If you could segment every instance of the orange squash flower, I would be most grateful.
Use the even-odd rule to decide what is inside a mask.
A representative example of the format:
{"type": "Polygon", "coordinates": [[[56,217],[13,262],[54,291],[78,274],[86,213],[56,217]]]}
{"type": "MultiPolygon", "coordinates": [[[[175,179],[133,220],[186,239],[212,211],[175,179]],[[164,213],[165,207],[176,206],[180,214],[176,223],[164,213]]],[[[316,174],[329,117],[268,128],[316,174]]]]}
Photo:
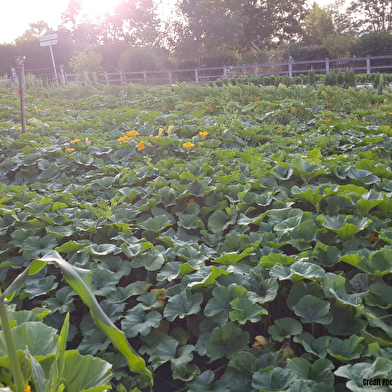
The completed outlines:
{"type": "Polygon", "coordinates": [[[142,141],[138,143],[137,151],[139,151],[139,152],[146,148],[143,141],[142,141]]]}

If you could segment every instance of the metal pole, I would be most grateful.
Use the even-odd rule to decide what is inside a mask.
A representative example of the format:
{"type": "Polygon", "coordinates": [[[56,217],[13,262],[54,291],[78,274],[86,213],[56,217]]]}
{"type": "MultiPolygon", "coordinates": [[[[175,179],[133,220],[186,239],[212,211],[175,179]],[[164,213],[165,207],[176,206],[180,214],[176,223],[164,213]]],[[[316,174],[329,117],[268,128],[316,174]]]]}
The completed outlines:
{"type": "Polygon", "coordinates": [[[52,62],[54,70],[55,79],[57,84],[59,83],[58,79],[57,74],[55,63],[52,47],[52,45],[48,45],[50,46],[50,50],[51,54],[52,62]]]}
{"type": "Polygon", "coordinates": [[[21,109],[21,119],[22,133],[26,133],[26,128],[25,107],[25,96],[24,92],[25,88],[25,83],[24,66],[25,56],[18,56],[16,59],[20,71],[19,84],[20,101],[21,109]]]}

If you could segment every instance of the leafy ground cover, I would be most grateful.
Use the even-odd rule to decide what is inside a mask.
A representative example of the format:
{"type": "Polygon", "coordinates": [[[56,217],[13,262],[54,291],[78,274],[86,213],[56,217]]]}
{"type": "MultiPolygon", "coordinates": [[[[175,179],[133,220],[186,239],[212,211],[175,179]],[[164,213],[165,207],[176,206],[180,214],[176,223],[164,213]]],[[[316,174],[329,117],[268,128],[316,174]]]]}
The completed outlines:
{"type": "MultiPolygon", "coordinates": [[[[4,290],[31,261],[55,250],[73,266],[92,270],[92,290],[106,314],[125,334],[132,347],[143,357],[155,376],[154,391],[330,391],[391,390],[388,385],[364,386],[363,379],[392,379],[392,225],[391,221],[392,203],[392,91],[357,90],[326,86],[269,88],[252,86],[196,87],[183,85],[157,88],[127,87],[75,87],[29,90],[27,98],[28,132],[20,135],[18,94],[5,89],[0,98],[1,137],[0,190],[0,281],[4,290]]],[[[128,391],[146,388],[146,380],[128,371],[126,361],[94,323],[88,309],[52,266],[46,266],[38,273],[28,277],[21,293],[13,299],[13,319],[27,322],[37,321],[52,334],[46,351],[28,350],[41,362],[55,350],[55,337],[70,312],[68,346],[82,355],[92,355],[111,363],[113,390],[128,391]]],[[[0,348],[0,382],[9,382],[4,349],[0,348]]],[[[38,391],[31,374],[31,388],[38,391]]],[[[105,384],[109,370],[105,366],[105,384]]]]}

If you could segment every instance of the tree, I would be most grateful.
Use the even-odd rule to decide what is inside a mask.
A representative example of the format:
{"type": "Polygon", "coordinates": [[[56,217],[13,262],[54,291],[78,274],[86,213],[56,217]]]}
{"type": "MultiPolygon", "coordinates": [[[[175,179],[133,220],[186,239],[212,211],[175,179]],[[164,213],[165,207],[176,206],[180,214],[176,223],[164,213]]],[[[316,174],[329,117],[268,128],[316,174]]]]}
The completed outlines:
{"type": "Polygon", "coordinates": [[[133,46],[148,46],[155,45],[158,41],[159,33],[158,35],[159,21],[153,0],[123,0],[116,8],[114,14],[106,16],[101,25],[102,37],[103,44],[110,44],[121,41],[133,46]]]}
{"type": "Polygon", "coordinates": [[[46,34],[50,34],[54,33],[54,30],[48,24],[48,23],[43,20],[41,20],[34,23],[29,24],[30,28],[23,33],[23,35],[15,39],[15,43],[17,44],[26,41],[32,41],[36,40],[41,36],[46,34]]]}
{"type": "Polygon", "coordinates": [[[215,0],[180,0],[179,6],[185,21],[184,26],[186,33],[180,38],[179,46],[184,46],[187,42],[194,48],[193,52],[195,56],[205,55],[212,52],[218,47],[228,47],[239,52],[251,41],[259,40],[268,41],[276,40],[285,41],[299,38],[301,33],[300,23],[304,16],[306,0],[293,0],[289,2],[285,0],[227,0],[223,1],[215,0]]]}
{"type": "Polygon", "coordinates": [[[82,74],[87,74],[90,80],[94,80],[99,72],[102,72],[101,61],[102,63],[102,55],[94,50],[93,46],[89,46],[83,51],[77,51],[74,56],[70,59],[69,64],[75,73],[82,74]]]}
{"type": "Polygon", "coordinates": [[[392,55],[392,34],[387,32],[369,32],[371,33],[364,34],[360,36],[355,44],[350,51],[354,55],[359,57],[370,56],[377,56],[392,55]]]}
{"type": "Polygon", "coordinates": [[[249,23],[245,25],[245,41],[247,43],[256,39],[259,40],[269,41],[278,39],[281,42],[297,41],[301,35],[301,24],[306,14],[305,7],[307,0],[294,0],[290,1],[282,0],[246,0],[243,6],[245,16],[249,19],[249,23]]]}
{"type": "Polygon", "coordinates": [[[193,46],[196,51],[194,53],[195,57],[212,52],[215,48],[229,43],[233,46],[238,46],[244,34],[244,26],[250,21],[243,13],[243,6],[242,1],[229,0],[225,1],[209,0],[193,1],[195,0],[183,0],[180,4],[180,8],[185,20],[185,26],[187,33],[182,37],[185,41],[190,43],[193,41],[193,46]]]}
{"type": "Polygon", "coordinates": [[[358,28],[362,32],[381,32],[392,31],[392,0],[353,0],[348,8],[353,14],[355,18],[354,26],[358,28]]]}
{"type": "Polygon", "coordinates": [[[335,0],[334,3],[326,7],[326,9],[330,16],[333,22],[334,27],[336,35],[348,35],[352,36],[356,35],[357,31],[354,25],[355,19],[351,12],[345,6],[345,0],[335,0]]]}
{"type": "Polygon", "coordinates": [[[328,50],[329,54],[329,57],[334,58],[341,58],[348,57],[350,48],[355,44],[355,40],[351,37],[347,35],[337,35],[333,36],[329,36],[323,40],[323,44],[324,48],[328,50]]]}
{"type": "Polygon", "coordinates": [[[304,29],[305,33],[304,37],[304,41],[309,44],[321,44],[324,38],[334,33],[334,27],[331,16],[325,9],[321,8],[316,4],[314,4],[312,9],[308,13],[304,21],[304,29]]]}
{"type": "Polygon", "coordinates": [[[81,14],[82,7],[81,2],[80,0],[69,0],[68,5],[66,11],[62,13],[61,18],[62,23],[61,24],[61,28],[69,30],[74,30],[76,27],[81,14]]]}
{"type": "Polygon", "coordinates": [[[70,0],[66,11],[61,14],[61,24],[59,27],[62,32],[63,38],[70,41],[74,44],[84,47],[88,45],[97,45],[100,43],[101,33],[101,28],[98,21],[91,20],[82,14],[82,6],[80,0],[70,0]]]}

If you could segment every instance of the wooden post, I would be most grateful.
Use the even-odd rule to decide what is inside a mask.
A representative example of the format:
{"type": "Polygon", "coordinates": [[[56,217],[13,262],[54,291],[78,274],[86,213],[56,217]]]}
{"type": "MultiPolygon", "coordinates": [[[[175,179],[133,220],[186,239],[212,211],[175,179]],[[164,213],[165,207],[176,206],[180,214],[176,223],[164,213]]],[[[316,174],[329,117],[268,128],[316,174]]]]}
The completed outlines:
{"type": "Polygon", "coordinates": [[[64,85],[66,85],[66,79],[64,69],[64,65],[60,65],[61,78],[63,86],[64,85]]]}
{"type": "Polygon", "coordinates": [[[110,84],[108,75],[107,71],[104,71],[105,81],[106,81],[106,85],[109,85],[110,84]]]}
{"type": "Polygon", "coordinates": [[[172,73],[169,69],[168,74],[169,85],[170,84],[172,84],[172,73]]]}
{"type": "Polygon", "coordinates": [[[326,73],[329,73],[330,71],[329,62],[329,58],[327,58],[325,59],[326,65],[326,73]]]}
{"type": "Polygon", "coordinates": [[[371,72],[370,61],[370,57],[368,54],[366,57],[366,62],[367,74],[370,74],[371,72]]]}
{"type": "Polygon", "coordinates": [[[147,74],[145,70],[143,70],[143,79],[145,84],[147,84],[147,74]]]}
{"type": "Polygon", "coordinates": [[[258,74],[258,64],[256,63],[254,63],[254,76],[256,76],[257,78],[258,74]]]}
{"type": "Polygon", "coordinates": [[[122,86],[124,84],[123,75],[122,71],[120,69],[120,82],[122,86]]]}
{"type": "Polygon", "coordinates": [[[223,70],[223,77],[226,78],[227,76],[227,69],[226,65],[224,65],[223,70]]]}
{"type": "Polygon", "coordinates": [[[11,67],[11,78],[12,82],[16,85],[18,85],[18,77],[15,67],[11,67]]]}
{"type": "Polygon", "coordinates": [[[19,81],[20,104],[21,106],[21,119],[22,133],[26,133],[26,128],[25,107],[25,92],[24,94],[25,87],[25,83],[24,66],[25,56],[23,56],[19,55],[16,60],[17,61],[20,74],[19,81]]]}
{"type": "Polygon", "coordinates": [[[195,74],[195,82],[198,83],[199,83],[199,79],[198,70],[195,66],[194,72],[195,74]]]}

